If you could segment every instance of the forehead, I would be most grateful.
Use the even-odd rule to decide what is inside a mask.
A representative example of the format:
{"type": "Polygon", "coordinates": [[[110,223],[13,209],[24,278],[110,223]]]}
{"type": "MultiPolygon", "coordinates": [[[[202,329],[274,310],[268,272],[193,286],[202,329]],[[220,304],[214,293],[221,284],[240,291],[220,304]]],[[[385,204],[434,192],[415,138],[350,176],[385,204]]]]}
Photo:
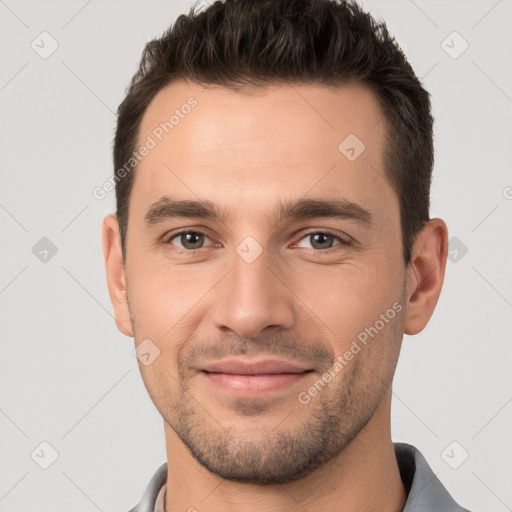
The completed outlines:
{"type": "Polygon", "coordinates": [[[350,83],[338,87],[315,84],[271,84],[251,91],[239,92],[219,86],[204,86],[179,79],[158,92],[146,110],[139,129],[138,147],[148,144],[151,148],[137,166],[135,185],[132,193],[148,205],[166,194],[212,200],[224,206],[238,198],[239,206],[253,204],[263,207],[277,198],[302,196],[310,192],[315,196],[328,194],[332,197],[341,194],[346,200],[369,204],[397,201],[385,177],[382,159],[386,122],[375,93],[362,84],[350,83]]]}

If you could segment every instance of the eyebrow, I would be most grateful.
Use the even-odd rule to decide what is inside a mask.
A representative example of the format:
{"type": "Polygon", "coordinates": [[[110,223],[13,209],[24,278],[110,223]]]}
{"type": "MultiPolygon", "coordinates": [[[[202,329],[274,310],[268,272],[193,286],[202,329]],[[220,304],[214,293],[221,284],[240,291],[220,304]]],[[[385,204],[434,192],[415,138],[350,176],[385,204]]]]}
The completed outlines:
{"type": "MultiPolygon", "coordinates": [[[[300,199],[281,201],[269,216],[272,223],[276,224],[284,220],[293,219],[297,220],[313,218],[322,218],[347,219],[356,221],[369,227],[373,222],[371,213],[358,204],[342,199],[300,199]]],[[[174,199],[168,196],[164,196],[151,205],[144,218],[145,224],[149,227],[173,218],[198,218],[219,221],[223,223],[228,219],[228,211],[220,208],[209,200],[186,200],[174,199]]]]}

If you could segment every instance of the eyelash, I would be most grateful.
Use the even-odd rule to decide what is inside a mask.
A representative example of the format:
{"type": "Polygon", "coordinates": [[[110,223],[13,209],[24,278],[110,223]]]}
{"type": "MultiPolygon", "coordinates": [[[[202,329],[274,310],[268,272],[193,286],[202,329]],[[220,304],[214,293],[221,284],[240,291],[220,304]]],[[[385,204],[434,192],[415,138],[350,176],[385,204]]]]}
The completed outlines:
{"type": "MultiPolygon", "coordinates": [[[[193,255],[197,252],[205,248],[205,247],[194,249],[183,249],[172,245],[170,241],[182,234],[192,233],[204,235],[205,237],[209,238],[206,233],[199,229],[186,229],[173,233],[165,239],[164,244],[172,248],[173,251],[182,254],[193,255]]],[[[324,250],[318,249],[305,249],[317,253],[325,253],[339,246],[347,246],[351,243],[335,233],[328,230],[316,230],[304,234],[299,241],[299,242],[311,235],[320,234],[331,236],[337,240],[339,244],[324,250]]]]}

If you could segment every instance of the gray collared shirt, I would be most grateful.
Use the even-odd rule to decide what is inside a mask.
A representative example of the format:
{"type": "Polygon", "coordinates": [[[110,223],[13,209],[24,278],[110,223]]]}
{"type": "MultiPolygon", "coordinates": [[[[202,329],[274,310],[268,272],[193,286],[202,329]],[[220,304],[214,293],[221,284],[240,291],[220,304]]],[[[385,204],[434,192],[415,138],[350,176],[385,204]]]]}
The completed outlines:
{"type": "MultiPolygon", "coordinates": [[[[408,498],[403,512],[470,512],[463,508],[456,503],[436,476],[419,450],[410,444],[402,443],[393,443],[401,477],[408,494],[408,498]]],[[[167,476],[167,462],[159,467],[146,488],[139,504],[128,512],[164,512],[164,504],[167,476]]]]}

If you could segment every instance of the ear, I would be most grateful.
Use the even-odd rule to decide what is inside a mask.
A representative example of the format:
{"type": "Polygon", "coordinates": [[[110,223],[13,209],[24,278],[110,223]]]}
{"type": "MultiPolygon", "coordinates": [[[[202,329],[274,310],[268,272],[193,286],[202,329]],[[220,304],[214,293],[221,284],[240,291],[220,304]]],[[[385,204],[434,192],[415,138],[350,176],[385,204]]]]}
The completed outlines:
{"type": "Polygon", "coordinates": [[[127,336],[134,337],[126,294],[125,273],[120,240],[119,224],[116,216],[112,214],[104,217],[102,228],[102,243],[105,262],[107,282],[111,301],[114,309],[116,325],[119,330],[127,336]]]}
{"type": "Polygon", "coordinates": [[[413,245],[411,259],[407,271],[407,294],[406,301],[407,305],[404,329],[405,334],[413,335],[422,331],[432,316],[443,285],[448,249],[448,232],[447,227],[443,220],[435,218],[430,220],[418,234],[413,245]]]}

